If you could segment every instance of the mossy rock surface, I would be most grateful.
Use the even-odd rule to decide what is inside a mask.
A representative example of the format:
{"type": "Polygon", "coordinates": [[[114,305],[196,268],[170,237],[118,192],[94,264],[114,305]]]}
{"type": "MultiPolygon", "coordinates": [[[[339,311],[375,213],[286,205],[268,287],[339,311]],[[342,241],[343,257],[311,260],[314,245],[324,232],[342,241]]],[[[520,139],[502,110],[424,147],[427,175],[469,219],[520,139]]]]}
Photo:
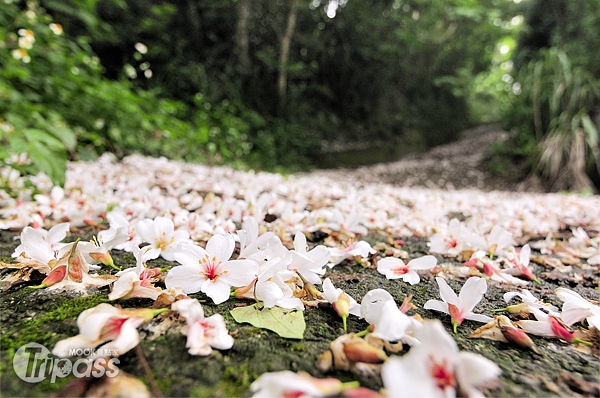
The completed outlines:
{"type": "MultiPolygon", "coordinates": [[[[329,347],[330,342],[344,333],[341,321],[332,308],[307,308],[304,315],[307,326],[303,340],[284,339],[270,331],[235,322],[228,312],[236,306],[250,304],[246,301],[232,299],[218,306],[207,300],[203,305],[206,315],[222,313],[235,342],[231,350],[217,351],[206,357],[190,356],[185,347],[185,336],[174,330],[152,340],[142,339],[141,348],[163,396],[233,397],[250,395],[249,386],[261,373],[284,370],[305,371],[316,377],[332,376],[345,381],[358,380],[362,386],[377,390],[383,387],[380,378],[337,371],[325,374],[315,367],[316,358],[329,347]]],[[[502,371],[499,384],[493,389],[485,390],[486,396],[562,397],[594,394],[594,388],[600,385],[600,363],[597,358],[577,350],[575,346],[556,340],[532,337],[542,354],[538,355],[501,342],[479,339],[468,339],[468,335],[483,324],[465,320],[454,337],[460,349],[480,354],[498,364],[502,371]]],[[[107,301],[108,287],[86,297],[70,297],[65,294],[50,294],[21,285],[2,292],[0,296],[0,372],[1,376],[0,395],[7,397],[49,396],[60,390],[73,376],[58,380],[53,384],[47,379],[37,384],[22,382],[12,368],[13,353],[23,344],[37,342],[51,349],[57,341],[78,334],[76,319],[81,311],[107,301]]],[[[388,290],[399,303],[411,293],[417,309],[412,311],[424,317],[440,319],[451,334],[450,316],[421,308],[429,298],[438,298],[438,287],[430,272],[421,273],[422,281],[413,287],[399,280],[388,280],[375,270],[347,260],[327,273],[337,287],[341,288],[359,301],[370,289],[381,288],[388,290]]],[[[600,292],[596,290],[598,275],[578,270],[594,283],[575,284],[566,279],[560,282],[542,280],[542,285],[530,285],[529,289],[543,300],[560,307],[562,303],[552,293],[561,284],[592,300],[600,300],[600,292]]],[[[503,293],[517,288],[490,283],[487,293],[477,308],[488,315],[490,309],[504,307],[503,293]]],[[[147,378],[137,353],[133,350],[119,357],[119,368],[147,382],[147,378]]],[[[0,255],[3,261],[10,261],[10,255],[18,243],[14,233],[0,232],[0,255]]],[[[426,241],[410,237],[403,248],[414,258],[422,256],[427,249],[426,241]]],[[[149,307],[152,300],[137,299],[117,302],[124,308],[149,307]]],[[[130,253],[112,251],[117,265],[131,265],[135,263],[130,253]]],[[[359,332],[368,327],[364,321],[351,316],[348,320],[348,331],[359,332]]],[[[449,285],[457,292],[465,280],[450,280],[449,285]]],[[[162,260],[151,260],[150,266],[173,265],[162,260]]],[[[191,296],[206,301],[202,293],[191,296]]],[[[368,237],[371,244],[381,239],[368,237]]]]}

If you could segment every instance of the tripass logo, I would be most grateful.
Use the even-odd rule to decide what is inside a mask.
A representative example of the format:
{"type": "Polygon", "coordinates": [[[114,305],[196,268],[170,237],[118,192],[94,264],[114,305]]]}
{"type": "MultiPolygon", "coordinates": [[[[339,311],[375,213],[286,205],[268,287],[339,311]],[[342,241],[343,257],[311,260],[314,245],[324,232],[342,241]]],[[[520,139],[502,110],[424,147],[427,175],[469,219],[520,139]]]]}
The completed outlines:
{"type": "MultiPolygon", "coordinates": [[[[57,377],[63,378],[71,374],[78,378],[87,377],[101,377],[105,375],[108,377],[113,377],[117,375],[119,370],[117,366],[120,361],[116,358],[97,357],[93,359],[83,358],[78,360],[73,363],[70,359],[64,358],[54,358],[46,347],[37,343],[29,343],[22,346],[17,350],[13,359],[13,367],[15,372],[19,378],[26,382],[33,383],[37,383],[49,377],[51,382],[54,383],[57,377]]],[[[74,355],[78,355],[91,353],[94,350],[86,349],[74,350],[74,355]]]]}

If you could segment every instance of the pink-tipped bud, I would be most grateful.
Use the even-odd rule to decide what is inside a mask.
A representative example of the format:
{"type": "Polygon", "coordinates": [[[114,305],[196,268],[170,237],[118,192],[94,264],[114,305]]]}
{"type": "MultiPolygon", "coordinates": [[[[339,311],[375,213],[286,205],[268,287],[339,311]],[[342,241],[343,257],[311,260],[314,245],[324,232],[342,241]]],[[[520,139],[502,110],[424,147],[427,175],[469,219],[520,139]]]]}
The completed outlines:
{"type": "Polygon", "coordinates": [[[343,351],[347,358],[349,360],[353,362],[372,363],[381,363],[385,361],[388,357],[384,351],[369,344],[363,341],[354,341],[344,345],[343,351]]]}
{"type": "Polygon", "coordinates": [[[461,325],[465,318],[464,317],[461,310],[456,306],[452,304],[448,303],[448,310],[450,315],[454,333],[458,332],[456,331],[457,327],[461,325]]]}
{"type": "Polygon", "coordinates": [[[531,349],[534,352],[539,354],[535,345],[535,344],[527,334],[523,331],[514,326],[508,318],[504,316],[498,316],[496,319],[497,324],[505,338],[511,343],[523,348],[531,349]]]}
{"type": "Polygon", "coordinates": [[[108,252],[104,253],[100,252],[92,252],[94,253],[89,253],[89,256],[96,261],[97,261],[105,265],[113,267],[114,263],[112,258],[108,252]]]}
{"type": "Polygon", "coordinates": [[[68,262],[68,271],[69,277],[72,281],[80,283],[83,279],[82,259],[81,258],[80,253],[77,248],[78,241],[76,241],[73,246],[69,255],[68,262]]]}
{"type": "Polygon", "coordinates": [[[467,261],[463,264],[464,266],[473,267],[478,267],[478,260],[475,258],[474,258],[467,261]]]}
{"type": "Polygon", "coordinates": [[[53,285],[63,280],[67,272],[67,268],[64,264],[53,269],[42,282],[39,286],[30,286],[30,288],[35,289],[39,289],[48,287],[53,285]]]}
{"type": "Polygon", "coordinates": [[[554,332],[557,337],[570,343],[574,342],[576,338],[575,333],[571,328],[566,325],[560,320],[554,316],[549,315],[549,319],[552,331],[554,332]]]}
{"type": "Polygon", "coordinates": [[[494,267],[490,264],[488,263],[484,263],[483,268],[484,272],[487,277],[491,277],[494,273],[495,271],[494,267]]]}

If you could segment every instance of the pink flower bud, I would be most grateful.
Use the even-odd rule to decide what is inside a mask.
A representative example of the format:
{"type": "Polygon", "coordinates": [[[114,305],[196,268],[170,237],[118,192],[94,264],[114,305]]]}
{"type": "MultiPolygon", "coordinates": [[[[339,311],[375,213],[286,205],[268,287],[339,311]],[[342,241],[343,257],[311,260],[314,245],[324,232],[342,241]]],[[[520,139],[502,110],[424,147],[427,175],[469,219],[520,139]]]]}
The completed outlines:
{"type": "Polygon", "coordinates": [[[42,282],[41,287],[48,287],[53,285],[63,280],[66,274],[67,267],[64,264],[53,269],[48,275],[42,282]]]}
{"type": "Polygon", "coordinates": [[[349,360],[353,362],[372,363],[382,363],[388,358],[384,351],[373,346],[363,341],[355,341],[345,344],[343,349],[344,353],[349,360]]]}

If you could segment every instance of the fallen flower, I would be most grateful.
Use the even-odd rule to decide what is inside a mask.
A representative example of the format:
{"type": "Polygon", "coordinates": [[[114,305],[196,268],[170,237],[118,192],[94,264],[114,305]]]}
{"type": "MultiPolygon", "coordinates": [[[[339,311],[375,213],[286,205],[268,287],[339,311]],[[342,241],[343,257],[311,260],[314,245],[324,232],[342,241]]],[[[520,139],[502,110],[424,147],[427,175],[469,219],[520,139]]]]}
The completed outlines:
{"type": "Polygon", "coordinates": [[[59,257],[59,253],[64,254],[65,250],[59,251],[66,246],[62,241],[66,236],[69,229],[69,223],[59,223],[48,230],[40,229],[35,229],[31,227],[25,227],[21,233],[20,237],[21,243],[15,250],[12,255],[19,263],[32,267],[46,274],[53,268],[59,257]]]}
{"type": "Polygon", "coordinates": [[[586,319],[589,325],[594,327],[600,330],[600,307],[593,304],[572,290],[565,288],[559,288],[555,290],[555,294],[564,302],[562,308],[561,319],[569,325],[571,325],[584,319],[586,319]]]}
{"type": "Polygon", "coordinates": [[[518,257],[513,247],[513,259],[506,261],[510,266],[502,271],[510,274],[514,276],[519,276],[535,282],[541,285],[541,283],[533,273],[529,267],[531,250],[529,245],[527,243],[520,251],[519,255],[518,257]]]}
{"type": "Polygon", "coordinates": [[[209,239],[205,249],[192,244],[182,244],[175,253],[174,257],[182,265],[174,267],[169,271],[165,280],[166,287],[181,287],[187,295],[201,291],[211,298],[217,305],[229,299],[231,286],[237,287],[248,286],[258,275],[258,266],[254,260],[229,260],[236,244],[232,235],[215,235],[209,239]]]}
{"type": "Polygon", "coordinates": [[[451,315],[454,334],[459,325],[466,319],[481,322],[488,322],[493,319],[487,315],[476,314],[472,312],[473,308],[480,302],[488,288],[485,279],[477,277],[472,277],[467,280],[461,290],[458,297],[443,278],[436,277],[440,292],[440,296],[443,301],[435,300],[428,300],[425,304],[423,308],[443,312],[451,315]]]}
{"type": "Polygon", "coordinates": [[[457,344],[451,336],[447,333],[439,320],[425,320],[422,327],[417,333],[417,338],[423,343],[412,348],[407,354],[401,357],[393,356],[383,364],[381,375],[388,396],[392,397],[423,398],[460,396],[477,397],[484,397],[477,388],[484,383],[496,379],[501,373],[500,368],[493,362],[479,355],[467,352],[459,352],[457,344]]]}
{"type": "Polygon", "coordinates": [[[420,343],[412,335],[413,331],[420,327],[420,322],[408,316],[400,310],[392,296],[385,289],[375,289],[368,292],[363,298],[361,302],[361,315],[368,323],[372,325],[372,331],[374,335],[386,341],[403,341],[411,345],[416,345],[420,343]]]}
{"type": "Polygon", "coordinates": [[[95,307],[83,311],[77,318],[77,325],[81,334],[59,341],[54,348],[51,354],[61,357],[73,356],[74,351],[87,348],[93,349],[103,343],[109,341],[95,350],[95,354],[91,356],[119,356],[135,347],[139,342],[139,336],[137,328],[159,314],[170,310],[166,308],[156,310],[150,309],[120,309],[106,303],[102,303],[95,307]]]}
{"type": "Polygon", "coordinates": [[[330,258],[328,266],[331,268],[340,263],[344,260],[349,258],[358,257],[365,258],[372,254],[376,253],[376,252],[367,241],[350,242],[346,247],[340,248],[329,248],[330,254],[330,258]]]}
{"type": "Polygon", "coordinates": [[[335,288],[329,277],[323,281],[323,295],[326,300],[333,305],[334,309],[343,320],[344,331],[347,329],[346,321],[349,314],[361,317],[360,305],[350,296],[341,289],[335,288]]]}
{"type": "Polygon", "coordinates": [[[110,300],[136,298],[150,298],[154,300],[162,293],[162,289],[155,287],[152,283],[152,279],[158,277],[161,272],[159,268],[148,269],[146,265],[147,255],[151,248],[150,246],[146,246],[141,249],[137,246],[133,248],[133,253],[136,260],[136,267],[126,269],[117,273],[116,276],[120,278],[114,284],[112,290],[108,297],[110,300]]]}
{"type": "Polygon", "coordinates": [[[575,331],[570,328],[558,315],[549,314],[540,309],[534,309],[532,312],[537,320],[522,320],[514,323],[527,333],[543,337],[558,338],[566,341],[570,343],[579,343],[587,345],[592,345],[592,343],[578,338],[575,331]]]}
{"type": "Polygon", "coordinates": [[[215,314],[205,319],[203,308],[197,299],[188,298],[177,301],[171,305],[171,309],[180,313],[186,320],[187,324],[181,329],[181,333],[187,336],[186,348],[189,348],[188,352],[192,355],[206,356],[212,352],[212,348],[223,350],[230,349],[234,343],[233,337],[229,334],[225,324],[224,318],[219,314],[215,314]]]}
{"type": "Polygon", "coordinates": [[[157,217],[154,219],[147,219],[139,221],[134,225],[137,233],[143,240],[143,242],[150,243],[152,248],[148,255],[148,259],[154,259],[161,256],[168,261],[175,261],[174,253],[180,243],[189,242],[189,233],[184,230],[174,230],[174,224],[171,219],[164,217],[157,217]]]}
{"type": "Polygon", "coordinates": [[[111,267],[115,269],[120,270],[115,264],[110,254],[110,250],[115,247],[128,241],[129,237],[127,230],[123,227],[118,227],[120,228],[106,230],[98,234],[98,237],[94,237],[94,239],[88,242],[80,242],[80,249],[87,262],[92,265],[97,264],[98,262],[111,267]]]}
{"type": "Polygon", "coordinates": [[[403,260],[393,257],[388,257],[378,260],[377,265],[377,271],[382,274],[386,275],[386,279],[395,279],[402,278],[404,282],[406,282],[412,285],[419,283],[420,278],[416,270],[427,270],[437,266],[437,259],[431,255],[428,255],[412,260],[410,260],[406,265],[403,260]]]}

